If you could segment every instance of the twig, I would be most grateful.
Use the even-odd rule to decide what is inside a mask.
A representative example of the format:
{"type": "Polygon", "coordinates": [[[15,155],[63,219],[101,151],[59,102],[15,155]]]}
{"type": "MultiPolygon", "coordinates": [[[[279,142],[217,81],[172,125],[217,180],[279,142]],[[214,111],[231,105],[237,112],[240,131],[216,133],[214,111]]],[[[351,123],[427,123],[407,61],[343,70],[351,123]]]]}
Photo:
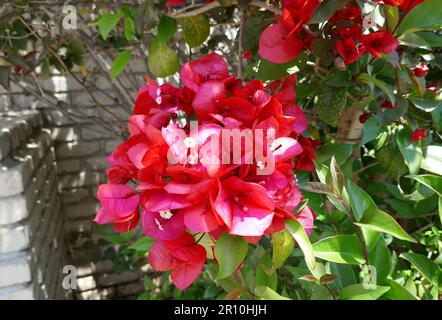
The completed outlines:
{"type": "MultiPolygon", "coordinates": [[[[171,13],[167,13],[168,16],[176,19],[190,17],[198,15],[216,8],[222,5],[216,1],[214,1],[206,5],[198,6],[194,4],[188,6],[184,8],[171,13]],[[189,10],[193,8],[195,10],[189,10]]],[[[266,4],[265,2],[254,0],[249,3],[250,6],[255,6],[280,15],[282,14],[282,10],[280,8],[266,4]]],[[[238,2],[233,0],[232,4],[236,5],[238,2]]]]}
{"type": "Polygon", "coordinates": [[[240,9],[240,21],[238,41],[238,58],[237,75],[240,80],[242,77],[242,65],[243,45],[243,39],[245,20],[245,10],[242,6],[240,9]]]}

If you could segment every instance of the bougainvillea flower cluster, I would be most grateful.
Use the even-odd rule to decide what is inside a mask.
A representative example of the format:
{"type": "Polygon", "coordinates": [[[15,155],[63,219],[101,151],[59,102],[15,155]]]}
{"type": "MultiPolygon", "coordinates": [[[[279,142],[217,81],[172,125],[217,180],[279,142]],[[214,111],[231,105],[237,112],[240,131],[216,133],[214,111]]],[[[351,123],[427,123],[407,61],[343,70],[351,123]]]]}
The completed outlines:
{"type": "MultiPolygon", "coordinates": [[[[327,26],[324,30],[329,34],[325,36],[335,42],[335,51],[347,65],[353,63],[367,53],[376,58],[381,58],[383,54],[389,54],[395,51],[399,45],[399,41],[393,37],[392,33],[376,24],[371,14],[363,16],[361,9],[357,6],[350,3],[343,8],[336,11],[327,21],[327,26]]],[[[308,29],[308,25],[320,2],[319,0],[282,0],[282,14],[278,16],[278,22],[265,29],[261,36],[259,44],[259,52],[260,56],[274,63],[284,63],[292,60],[299,56],[304,49],[310,50],[314,39],[325,35],[316,34],[308,29]]],[[[401,7],[406,13],[422,1],[400,0],[391,0],[389,1],[377,1],[375,2],[401,7]]]]}
{"type": "Polygon", "coordinates": [[[183,66],[180,74],[183,86],[178,88],[168,84],[158,85],[151,81],[139,90],[129,125],[130,137],[116,148],[108,159],[111,166],[107,171],[109,183],[100,186],[97,194],[102,206],[96,217],[96,223],[113,223],[116,231],[129,231],[136,227],[140,219],[144,233],[155,240],[149,255],[149,261],[153,268],[159,271],[172,270],[171,278],[175,285],[182,290],[189,286],[200,274],[206,260],[206,248],[195,242],[196,234],[206,233],[215,241],[225,232],[231,235],[243,237],[253,244],[265,235],[280,231],[285,228],[285,219],[297,219],[309,234],[313,225],[314,213],[308,206],[299,206],[303,199],[299,190],[294,170],[314,170],[313,161],[318,143],[300,135],[307,129],[307,120],[301,109],[294,103],[296,96],[294,89],[296,78],[291,76],[265,86],[262,81],[252,81],[245,84],[229,74],[228,66],[220,56],[213,53],[183,66]],[[239,140],[239,153],[237,142],[223,136],[226,129],[253,136],[253,146],[260,146],[268,157],[258,160],[248,153],[245,141],[239,140]],[[264,174],[260,171],[269,164],[263,159],[274,159],[274,168],[264,174]],[[257,132],[272,132],[274,136],[271,140],[258,138],[257,132]],[[227,156],[229,160],[236,152],[240,162],[221,161],[227,156]],[[215,153],[211,147],[214,142],[223,152],[215,153]]]}

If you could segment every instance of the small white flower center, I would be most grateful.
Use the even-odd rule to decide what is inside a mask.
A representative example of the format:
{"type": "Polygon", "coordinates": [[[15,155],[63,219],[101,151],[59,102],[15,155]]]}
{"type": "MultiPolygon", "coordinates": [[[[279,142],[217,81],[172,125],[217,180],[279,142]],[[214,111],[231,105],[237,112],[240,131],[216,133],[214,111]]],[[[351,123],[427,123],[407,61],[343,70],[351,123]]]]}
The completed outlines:
{"type": "Polygon", "coordinates": [[[168,220],[169,219],[173,216],[173,215],[170,210],[165,210],[163,211],[159,211],[160,216],[163,218],[168,220]]]}
{"type": "Polygon", "coordinates": [[[187,148],[194,148],[196,145],[196,140],[194,138],[190,137],[186,137],[184,140],[184,143],[187,148]]]}

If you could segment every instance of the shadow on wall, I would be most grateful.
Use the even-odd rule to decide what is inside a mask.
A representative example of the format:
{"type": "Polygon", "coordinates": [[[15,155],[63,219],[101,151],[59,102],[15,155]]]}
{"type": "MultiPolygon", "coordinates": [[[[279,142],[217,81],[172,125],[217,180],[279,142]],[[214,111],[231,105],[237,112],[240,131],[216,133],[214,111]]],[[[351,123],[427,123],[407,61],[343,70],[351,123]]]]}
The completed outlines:
{"type": "MultiPolygon", "coordinates": [[[[98,185],[105,180],[106,158],[121,141],[119,137],[105,129],[96,120],[101,119],[110,122],[107,112],[98,108],[89,94],[70,78],[56,75],[42,82],[42,87],[64,104],[65,110],[46,105],[24,94],[19,88],[13,87],[14,94],[2,94],[0,109],[4,111],[1,119],[0,148],[1,171],[0,182],[0,299],[24,298],[29,299],[119,299],[136,298],[144,289],[139,266],[130,271],[120,264],[115,265],[118,246],[106,240],[93,221],[99,207],[95,196],[98,185]],[[64,265],[73,265],[76,269],[78,278],[76,290],[66,290],[61,286],[64,275],[62,271],[64,265]],[[17,160],[20,154],[28,151],[28,144],[33,144],[35,149],[46,149],[38,154],[23,155],[23,160],[17,160]],[[51,288],[42,293],[42,288],[37,290],[34,286],[51,288]],[[13,121],[4,116],[16,114],[13,121]],[[20,109],[34,109],[33,111],[15,112],[20,109]],[[74,116],[66,116],[65,111],[69,111],[74,116]],[[26,124],[14,126],[13,122],[26,124]],[[39,248],[41,241],[44,248],[39,248]],[[39,218],[41,214],[47,218],[39,218]]],[[[121,104],[106,76],[98,75],[90,78],[98,86],[93,95],[125,124],[129,106],[121,104]]],[[[133,97],[136,93],[132,82],[127,81],[128,90],[133,97]]],[[[137,74],[133,75],[143,80],[144,74],[137,74]]]]}

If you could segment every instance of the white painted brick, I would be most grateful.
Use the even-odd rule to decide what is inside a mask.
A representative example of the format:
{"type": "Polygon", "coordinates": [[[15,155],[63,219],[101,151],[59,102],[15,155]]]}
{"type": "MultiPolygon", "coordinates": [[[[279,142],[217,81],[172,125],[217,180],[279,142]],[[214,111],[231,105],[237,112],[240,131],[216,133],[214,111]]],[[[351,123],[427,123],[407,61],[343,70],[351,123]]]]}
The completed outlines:
{"type": "Polygon", "coordinates": [[[19,226],[11,227],[0,227],[0,253],[8,253],[25,249],[28,247],[30,243],[28,226],[24,225],[19,226]]]}
{"type": "Polygon", "coordinates": [[[69,159],[65,160],[59,160],[57,163],[57,170],[59,174],[61,174],[72,173],[81,171],[81,163],[80,159],[69,159]]]}
{"type": "Polygon", "coordinates": [[[91,218],[92,221],[94,219],[93,218],[100,207],[98,203],[96,202],[84,202],[68,206],[66,209],[66,213],[68,217],[72,219],[87,218],[91,218]]]}
{"type": "Polygon", "coordinates": [[[93,155],[99,152],[100,146],[98,141],[92,141],[88,142],[80,141],[82,142],[76,141],[78,142],[71,142],[63,144],[57,146],[55,150],[57,158],[68,158],[88,156],[93,155]]]}
{"type": "Polygon", "coordinates": [[[65,175],[60,177],[60,186],[64,189],[70,189],[75,188],[73,189],[89,186],[98,185],[100,181],[100,173],[96,172],[83,171],[76,174],[65,175]]]}
{"type": "Polygon", "coordinates": [[[30,285],[22,285],[11,287],[0,289],[0,300],[33,300],[35,297],[33,284],[28,284],[30,285]]]}
{"type": "Polygon", "coordinates": [[[23,256],[10,260],[0,263],[0,288],[3,287],[15,285],[30,282],[31,278],[30,259],[28,255],[23,255],[23,256]]]}
{"type": "Polygon", "coordinates": [[[19,161],[15,160],[7,159],[2,162],[0,166],[0,181],[1,185],[0,192],[0,197],[4,197],[18,194],[24,191],[29,180],[33,169],[32,166],[32,160],[30,157],[26,157],[23,161],[19,161]]]}
{"type": "Polygon", "coordinates": [[[99,171],[103,171],[110,166],[106,158],[107,157],[101,156],[99,157],[90,157],[86,159],[87,167],[89,169],[99,171]]]}
{"type": "Polygon", "coordinates": [[[71,127],[57,127],[52,130],[51,136],[53,141],[74,141],[79,139],[79,137],[77,133],[76,132],[75,128],[71,127]]]}
{"type": "Polygon", "coordinates": [[[9,154],[11,150],[11,143],[10,139],[9,134],[8,132],[0,131],[0,160],[1,160],[7,157],[9,154]]]}
{"type": "Polygon", "coordinates": [[[63,204],[68,204],[78,202],[86,199],[91,196],[91,192],[89,188],[80,188],[78,189],[68,189],[64,191],[61,195],[63,204]]]}

